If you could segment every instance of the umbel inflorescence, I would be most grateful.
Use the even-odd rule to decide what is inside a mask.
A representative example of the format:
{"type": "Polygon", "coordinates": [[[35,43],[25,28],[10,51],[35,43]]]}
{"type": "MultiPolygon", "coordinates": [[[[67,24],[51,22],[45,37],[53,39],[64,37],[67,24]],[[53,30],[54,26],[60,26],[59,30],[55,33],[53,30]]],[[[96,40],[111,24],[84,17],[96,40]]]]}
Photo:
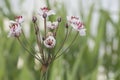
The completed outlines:
{"type": "Polygon", "coordinates": [[[55,59],[59,57],[63,54],[64,54],[64,51],[66,51],[73,43],[78,35],[79,33],[81,36],[85,36],[86,34],[86,30],[83,23],[80,21],[79,17],[73,16],[67,16],[66,18],[66,22],[65,26],[59,26],[59,25],[62,20],[63,19],[59,18],[55,21],[54,22],[48,21],[48,17],[52,15],[55,15],[55,11],[53,10],[48,9],[47,7],[42,7],[44,8],[40,8],[38,15],[41,17],[44,22],[44,27],[43,25],[44,29],[44,34],[41,34],[40,30],[40,26],[39,28],[37,21],[37,17],[35,16],[32,17],[32,21],[34,25],[33,27],[34,27],[35,34],[36,38],[36,42],[39,50],[36,52],[33,45],[32,49],[31,47],[29,51],[29,48],[26,47],[22,41],[21,36],[24,36],[25,39],[24,30],[23,32],[22,25],[24,21],[24,17],[23,16],[19,16],[15,17],[15,20],[14,21],[10,21],[10,26],[9,24],[10,30],[9,35],[7,36],[12,37],[13,37],[17,39],[24,49],[29,53],[42,64],[41,69],[45,73],[48,68],[48,67],[55,59]],[[70,25],[76,32],[77,33],[73,40],[65,50],[61,53],[59,53],[62,49],[65,43],[65,42],[67,39],[71,30],[69,30],[70,26],[69,28],[70,25]],[[63,27],[67,29],[66,30],[65,37],[63,41],[59,47],[56,52],[54,50],[56,46],[57,43],[59,43],[57,38],[58,38],[59,34],[56,33],[59,31],[59,27],[63,27]]]}

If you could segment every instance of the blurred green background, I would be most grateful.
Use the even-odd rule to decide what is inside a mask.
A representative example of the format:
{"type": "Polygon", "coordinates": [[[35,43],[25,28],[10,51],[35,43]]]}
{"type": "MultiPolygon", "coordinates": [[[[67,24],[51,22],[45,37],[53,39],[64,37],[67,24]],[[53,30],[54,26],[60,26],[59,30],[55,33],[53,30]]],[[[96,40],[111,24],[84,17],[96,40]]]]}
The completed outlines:
{"type": "MultiPolygon", "coordinates": [[[[9,28],[9,20],[13,20],[16,15],[21,15],[25,16],[25,21],[23,24],[24,31],[25,31],[28,39],[33,47],[35,44],[34,34],[31,19],[32,19],[32,15],[37,15],[37,11],[39,7],[45,4],[50,8],[56,10],[57,14],[54,18],[55,18],[56,20],[57,16],[62,16],[60,17],[64,18],[68,15],[72,15],[71,14],[80,16],[82,21],[85,23],[85,26],[87,30],[87,36],[85,37],[78,37],[74,45],[62,56],[55,61],[50,67],[48,73],[48,80],[120,80],[120,47],[120,0],[67,0],[63,2],[62,1],[62,0],[29,0],[0,0],[0,80],[39,80],[40,74],[40,64],[34,60],[34,58],[28,54],[27,53],[19,44],[18,41],[13,38],[9,38],[7,37],[9,28]]],[[[63,38],[63,34],[61,30],[60,33],[61,40],[59,40],[60,42],[63,38]]],[[[66,23],[62,22],[61,27],[66,23]]],[[[70,41],[70,40],[66,44],[67,46],[70,41]]],[[[74,36],[71,36],[71,40],[72,38],[74,36]]]]}

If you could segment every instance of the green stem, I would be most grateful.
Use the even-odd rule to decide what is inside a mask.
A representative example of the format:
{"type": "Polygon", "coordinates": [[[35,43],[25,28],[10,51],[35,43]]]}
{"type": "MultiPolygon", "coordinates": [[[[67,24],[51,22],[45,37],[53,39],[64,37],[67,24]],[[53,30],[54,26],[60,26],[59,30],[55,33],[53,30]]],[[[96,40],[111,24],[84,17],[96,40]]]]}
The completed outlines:
{"type": "MultiPolygon", "coordinates": [[[[33,53],[36,53],[34,49],[31,47],[30,42],[26,39],[23,29],[22,32],[25,40],[28,45],[30,45],[30,47],[33,53]]],[[[38,54],[36,54],[38,58],[39,57],[40,58],[38,54]]]]}
{"type": "Polygon", "coordinates": [[[63,55],[66,50],[70,48],[75,41],[77,37],[79,32],[78,31],[74,38],[70,44],[65,50],[61,52],[62,53],[55,57],[55,59],[56,59],[63,55]]]}
{"type": "Polygon", "coordinates": [[[43,64],[43,62],[33,54],[29,51],[21,41],[18,36],[17,38],[19,42],[25,50],[29,53],[39,61],[43,64]]]}
{"type": "Polygon", "coordinates": [[[47,72],[43,73],[41,73],[40,76],[40,80],[47,80],[47,72]]]}
{"type": "Polygon", "coordinates": [[[37,24],[35,22],[34,26],[35,28],[36,38],[38,47],[42,58],[43,62],[45,62],[44,57],[43,49],[40,47],[42,46],[41,43],[40,37],[41,39],[39,32],[40,34],[39,29],[39,28],[37,24]]]}
{"type": "Polygon", "coordinates": [[[68,36],[68,29],[67,27],[67,31],[63,42],[57,52],[55,53],[54,58],[55,58],[64,45],[65,42],[68,36]]]}
{"type": "Polygon", "coordinates": [[[59,23],[58,21],[58,25],[54,33],[55,33],[56,36],[55,37],[56,39],[58,29],[59,27],[59,23]]]}

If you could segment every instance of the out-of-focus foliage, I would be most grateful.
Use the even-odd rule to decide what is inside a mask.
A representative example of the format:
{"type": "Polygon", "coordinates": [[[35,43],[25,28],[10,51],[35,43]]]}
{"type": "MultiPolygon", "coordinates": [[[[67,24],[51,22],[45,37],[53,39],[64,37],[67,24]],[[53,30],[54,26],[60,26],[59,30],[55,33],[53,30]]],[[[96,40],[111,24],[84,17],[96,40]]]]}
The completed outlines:
{"type": "MultiPolygon", "coordinates": [[[[94,10],[95,12],[94,5],[96,4],[92,4],[88,12],[88,14],[84,14],[84,12],[82,5],[78,7],[82,10],[79,15],[83,18],[86,27],[87,29],[87,36],[85,37],[78,37],[76,40],[74,45],[64,53],[66,55],[64,55],[59,58],[53,63],[50,65],[48,73],[48,80],[97,80],[99,76],[102,76],[106,80],[120,80],[120,52],[120,14],[116,14],[118,17],[118,21],[116,21],[111,17],[111,13],[107,10],[102,9],[98,10],[97,14],[99,15],[98,22],[99,23],[95,22],[93,23],[97,23],[96,29],[97,31],[96,36],[91,35],[91,31],[94,30],[91,25],[94,15],[94,10]],[[94,45],[93,49],[91,51],[90,45],[88,44],[91,40],[93,41],[94,45]],[[109,33],[114,33],[112,32],[116,33],[113,35],[109,35],[109,33]],[[110,31],[109,28],[113,28],[110,31]],[[102,51],[102,56],[101,54],[102,51]]],[[[35,65],[34,58],[25,51],[19,44],[16,39],[8,39],[7,35],[8,33],[9,32],[5,31],[5,26],[3,23],[5,18],[12,19],[13,19],[16,14],[12,12],[11,3],[10,5],[10,0],[4,0],[3,2],[6,3],[4,7],[6,8],[0,7],[0,80],[39,80],[40,76],[40,66],[39,64],[39,69],[35,69],[35,65]],[[24,63],[22,68],[18,69],[17,65],[20,57],[24,62],[24,63]],[[6,9],[9,14],[5,13],[5,9],[6,9]]],[[[55,5],[57,12],[57,16],[61,16],[63,18],[63,22],[60,24],[61,30],[57,33],[61,34],[58,36],[62,38],[61,39],[57,41],[61,42],[64,37],[63,34],[63,28],[65,23],[64,23],[67,12],[65,11],[67,11],[64,5],[60,4],[63,7],[59,8],[59,6],[55,5]]],[[[33,27],[32,29],[33,24],[30,24],[30,37],[28,37],[29,40],[33,47],[35,44],[34,36],[33,27]]],[[[68,43],[70,43],[72,38],[74,37],[74,31],[73,34],[71,34],[69,38],[68,43]]],[[[50,8],[49,0],[48,0],[47,4],[50,8]]],[[[60,43],[56,44],[60,46],[60,43]]],[[[69,44],[65,44],[66,47],[69,44]]],[[[23,4],[24,1],[20,3],[23,4]]]]}

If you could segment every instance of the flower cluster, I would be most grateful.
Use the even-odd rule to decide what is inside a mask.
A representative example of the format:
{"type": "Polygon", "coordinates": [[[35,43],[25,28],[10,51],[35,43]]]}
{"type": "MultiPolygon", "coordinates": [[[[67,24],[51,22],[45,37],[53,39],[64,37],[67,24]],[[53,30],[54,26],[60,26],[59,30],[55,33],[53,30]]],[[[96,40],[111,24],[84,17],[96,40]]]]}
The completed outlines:
{"type": "Polygon", "coordinates": [[[46,23],[46,17],[51,15],[55,15],[55,11],[53,10],[48,9],[47,7],[42,7],[44,8],[40,8],[39,13],[39,14],[43,19],[44,17],[44,25],[45,31],[45,35],[44,38],[45,36],[44,45],[48,48],[54,48],[54,47],[56,43],[56,41],[52,32],[47,32],[49,33],[46,32],[46,28],[48,28],[54,30],[58,27],[58,22],[57,21],[55,22],[47,21],[46,23]],[[47,33],[47,36],[46,34],[47,33]]]}
{"type": "Polygon", "coordinates": [[[86,34],[86,30],[83,23],[80,21],[79,17],[73,16],[67,16],[67,21],[65,27],[66,25],[65,37],[63,41],[63,42],[59,48],[59,49],[53,51],[53,49],[57,49],[54,47],[56,47],[56,43],[60,43],[56,41],[58,40],[56,36],[59,36],[59,34],[57,34],[57,31],[59,31],[59,25],[61,21],[62,23],[62,19],[60,18],[59,17],[56,21],[50,22],[52,21],[48,21],[48,17],[51,15],[55,15],[55,11],[53,10],[48,9],[47,7],[42,7],[44,8],[40,8],[39,13],[38,11],[39,16],[43,19],[44,23],[44,35],[40,34],[40,29],[37,23],[37,17],[33,16],[32,21],[34,25],[34,29],[36,38],[36,42],[39,49],[39,51],[38,53],[33,49],[34,48],[30,49],[33,50],[32,52],[24,45],[20,39],[21,38],[19,38],[23,31],[22,32],[22,28],[21,26],[24,21],[24,18],[21,16],[17,16],[15,19],[15,21],[10,21],[10,28],[9,37],[13,37],[17,38],[20,43],[23,47],[24,48],[25,48],[28,53],[32,54],[36,59],[40,61],[42,65],[42,70],[43,68],[45,73],[45,70],[49,65],[51,63],[57,58],[63,54],[65,50],[66,51],[71,45],[75,40],[77,36],[78,32],[79,32],[81,36],[85,36],[86,34]],[[67,40],[67,36],[68,37],[71,30],[69,30],[69,25],[73,27],[72,28],[76,30],[77,34],[76,35],[71,42],[71,44],[61,53],[59,53],[62,49],[64,45],[66,40],[67,40]],[[38,54],[39,53],[41,55],[39,56],[38,54]],[[32,53],[34,52],[35,54],[32,53]]]}

